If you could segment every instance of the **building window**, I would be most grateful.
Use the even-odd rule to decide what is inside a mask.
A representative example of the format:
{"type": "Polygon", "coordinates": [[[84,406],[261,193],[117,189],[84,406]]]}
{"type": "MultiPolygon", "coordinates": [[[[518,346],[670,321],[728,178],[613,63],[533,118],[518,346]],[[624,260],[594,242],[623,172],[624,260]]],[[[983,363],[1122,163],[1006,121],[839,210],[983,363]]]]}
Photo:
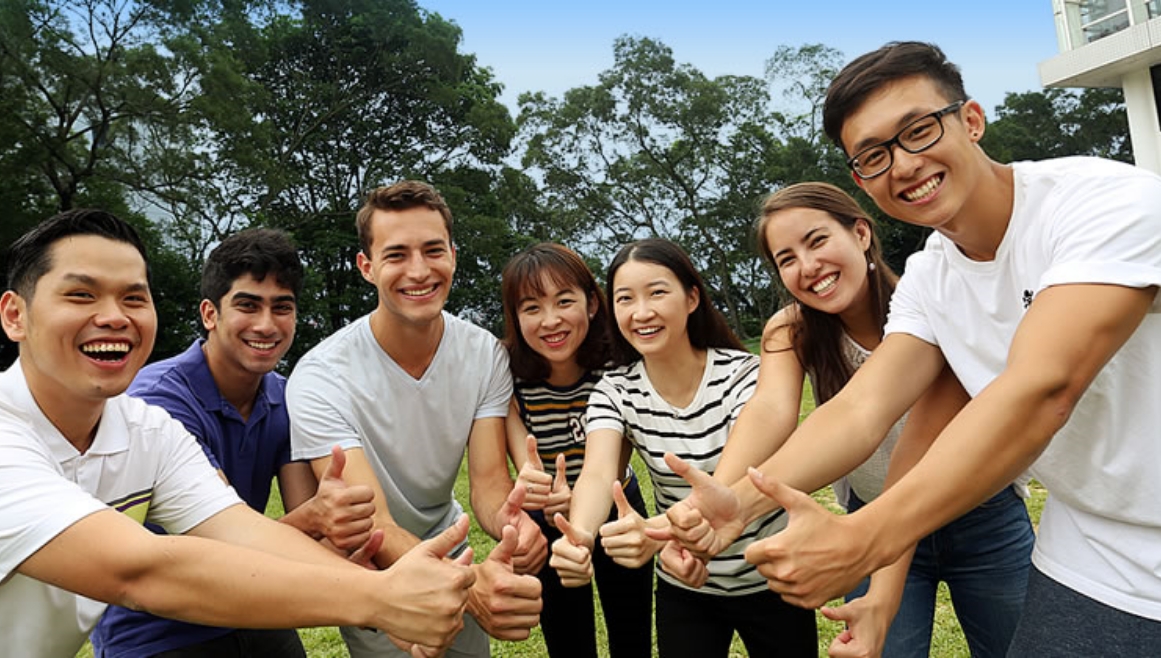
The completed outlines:
{"type": "MultiPolygon", "coordinates": [[[[1125,29],[1130,26],[1130,15],[1125,0],[1085,0],[1081,5],[1080,13],[1082,30],[1086,42],[1090,43],[1125,29]]],[[[1150,0],[1150,12],[1156,8],[1152,5],[1158,5],[1158,0],[1150,0]]]]}
{"type": "Polygon", "coordinates": [[[1161,16],[1161,0],[1150,0],[1146,3],[1147,15],[1149,19],[1156,18],[1161,16]]]}

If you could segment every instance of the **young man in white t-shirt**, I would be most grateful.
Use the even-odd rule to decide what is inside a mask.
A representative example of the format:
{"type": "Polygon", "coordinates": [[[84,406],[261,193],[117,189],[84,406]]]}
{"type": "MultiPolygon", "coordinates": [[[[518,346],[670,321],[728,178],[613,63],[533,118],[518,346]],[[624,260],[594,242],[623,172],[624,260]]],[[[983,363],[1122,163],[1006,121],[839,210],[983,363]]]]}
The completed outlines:
{"type": "MultiPolygon", "coordinates": [[[[710,553],[743,519],[781,505],[791,514],[788,529],[747,552],[775,590],[792,602],[814,607],[847,590],[862,576],[905,557],[916,540],[982,502],[1027,469],[1050,491],[1034,552],[1025,610],[1008,655],[1145,655],[1161,644],[1161,377],[1161,178],[1142,169],[1090,157],[1001,165],[977,145],[986,128],[983,108],[965,95],[958,70],[930,43],[891,43],[850,63],[831,84],[824,111],[825,131],[848,155],[854,178],[883,211],[902,221],[935,229],[924,251],[912,256],[894,295],[885,340],[841,393],[811,416],[759,473],[734,485],[732,496],[706,486],[670,518],[686,545],[710,553]],[[893,456],[891,487],[870,505],[846,517],[832,516],[794,489],[810,462],[821,463],[842,444],[875,442],[934,380],[946,361],[973,398],[929,447],[900,445],[893,456]]],[[[893,612],[906,559],[876,574],[869,597],[827,614],[850,624],[832,648],[835,656],[876,652],[893,612]]]]}
{"type": "Polygon", "coordinates": [[[409,646],[414,655],[435,655],[455,637],[474,575],[465,563],[442,559],[467,535],[467,519],[384,572],[369,571],[343,559],[293,527],[270,520],[246,506],[216,474],[196,440],[165,411],[123,394],[154,346],[157,321],[150,290],[145,249],[132,227],[102,210],[74,210],[57,215],[29,231],[9,248],[8,290],[0,297],[0,320],[8,337],[19,344],[19,360],[0,376],[0,637],[16,655],[49,658],[75,654],[108,602],[201,624],[264,628],[349,624],[378,627],[409,646]],[[147,520],[173,534],[159,536],[142,527],[147,520]]]}
{"type": "MultiPolygon", "coordinates": [[[[508,537],[476,569],[477,581],[470,591],[465,627],[447,654],[455,656],[489,656],[489,636],[509,640],[523,640],[540,619],[540,582],[535,576],[547,556],[547,543],[534,521],[520,508],[525,490],[514,490],[507,463],[505,421],[513,387],[506,353],[492,334],[444,311],[456,265],[451,211],[434,187],[417,181],[405,181],[371,191],[355,219],[361,246],[356,263],[364,278],[378,289],[378,308],[322,341],[298,362],[287,386],[293,459],[311,459],[317,475],[325,472],[331,460],[330,445],[337,443],[346,451],[345,481],[374,490],[375,526],[386,534],[374,561],[387,568],[422,539],[442,531],[462,513],[452,491],[466,450],[471,502],[479,525],[494,538],[508,537]]],[[[382,635],[362,628],[341,629],[352,657],[392,655],[396,650],[382,635]]]]}

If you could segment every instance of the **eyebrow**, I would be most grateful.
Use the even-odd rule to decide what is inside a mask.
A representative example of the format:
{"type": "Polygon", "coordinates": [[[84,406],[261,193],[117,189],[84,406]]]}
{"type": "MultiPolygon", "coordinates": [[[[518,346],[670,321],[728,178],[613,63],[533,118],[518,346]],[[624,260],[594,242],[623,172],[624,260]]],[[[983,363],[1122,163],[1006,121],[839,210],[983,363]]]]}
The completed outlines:
{"type": "MultiPolygon", "coordinates": [[[[65,273],[62,278],[65,282],[74,282],[85,286],[96,287],[100,285],[97,279],[89,275],[80,273],[65,273]]],[[[124,292],[149,292],[149,287],[147,283],[143,282],[136,282],[129,285],[124,288],[124,292]]]]}
{"type": "Polygon", "coordinates": [[[851,149],[856,154],[869,147],[877,145],[890,140],[901,130],[913,121],[930,113],[929,111],[918,110],[913,108],[898,119],[895,125],[895,133],[886,139],[880,139],[876,137],[870,137],[860,141],[851,149]]]}
{"type": "MultiPolygon", "coordinates": [[[[232,296],[232,300],[243,300],[261,302],[266,301],[263,296],[243,291],[239,291],[232,296]]],[[[288,294],[284,295],[276,295],[271,298],[272,303],[290,302],[295,304],[296,300],[294,294],[288,294]]]]}
{"type": "MultiPolygon", "coordinates": [[[[664,279],[656,279],[646,283],[644,287],[648,288],[660,285],[668,286],[672,284],[664,279]]],[[[614,289],[614,293],[630,290],[632,288],[629,286],[622,286],[614,289]]]]}
{"type": "MultiPolygon", "coordinates": [[[[393,245],[385,245],[380,251],[380,253],[385,253],[389,252],[406,250],[410,248],[408,244],[395,244],[393,245]]],[[[448,242],[442,238],[425,241],[420,246],[421,249],[425,249],[434,246],[447,246],[448,242]]]]}

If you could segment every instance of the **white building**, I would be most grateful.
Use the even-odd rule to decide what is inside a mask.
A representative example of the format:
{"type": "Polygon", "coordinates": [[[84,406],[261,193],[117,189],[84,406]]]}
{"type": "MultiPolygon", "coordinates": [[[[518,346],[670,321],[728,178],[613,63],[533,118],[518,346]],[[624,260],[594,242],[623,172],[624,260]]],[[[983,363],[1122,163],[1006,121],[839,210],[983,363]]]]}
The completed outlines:
{"type": "Polygon", "coordinates": [[[1045,87],[1118,87],[1123,88],[1134,155],[1139,166],[1161,173],[1161,0],[1052,0],[1059,46],[1061,54],[1039,64],[1040,80],[1045,87]]]}

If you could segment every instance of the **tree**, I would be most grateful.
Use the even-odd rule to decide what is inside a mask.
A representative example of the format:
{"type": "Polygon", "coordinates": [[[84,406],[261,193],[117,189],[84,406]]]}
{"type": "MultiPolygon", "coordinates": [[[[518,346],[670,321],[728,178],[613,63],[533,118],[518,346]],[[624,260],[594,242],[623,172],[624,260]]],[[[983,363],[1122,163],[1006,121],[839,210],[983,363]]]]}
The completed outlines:
{"type": "Polygon", "coordinates": [[[723,76],[711,80],[691,66],[677,64],[669,48],[652,39],[621,37],[614,42],[615,67],[600,74],[599,85],[568,90],[561,101],[537,94],[521,96],[519,124],[525,147],[522,164],[541,182],[546,215],[555,221],[543,231],[607,261],[610,246],[648,235],[675,239],[692,255],[734,327],[744,332],[753,326],[750,295],[753,283],[739,278],[753,275],[753,253],[745,243],[758,195],[771,188],[765,177],[775,145],[764,82],[753,77],[723,76]]]}
{"type": "Polygon", "coordinates": [[[1133,159],[1123,92],[1119,89],[1090,88],[1080,91],[1052,88],[1041,91],[1006,94],[1003,104],[995,108],[997,119],[989,125],[981,142],[984,149],[997,161],[1035,160],[1076,155],[1097,156],[1131,163],[1133,159]]]}

